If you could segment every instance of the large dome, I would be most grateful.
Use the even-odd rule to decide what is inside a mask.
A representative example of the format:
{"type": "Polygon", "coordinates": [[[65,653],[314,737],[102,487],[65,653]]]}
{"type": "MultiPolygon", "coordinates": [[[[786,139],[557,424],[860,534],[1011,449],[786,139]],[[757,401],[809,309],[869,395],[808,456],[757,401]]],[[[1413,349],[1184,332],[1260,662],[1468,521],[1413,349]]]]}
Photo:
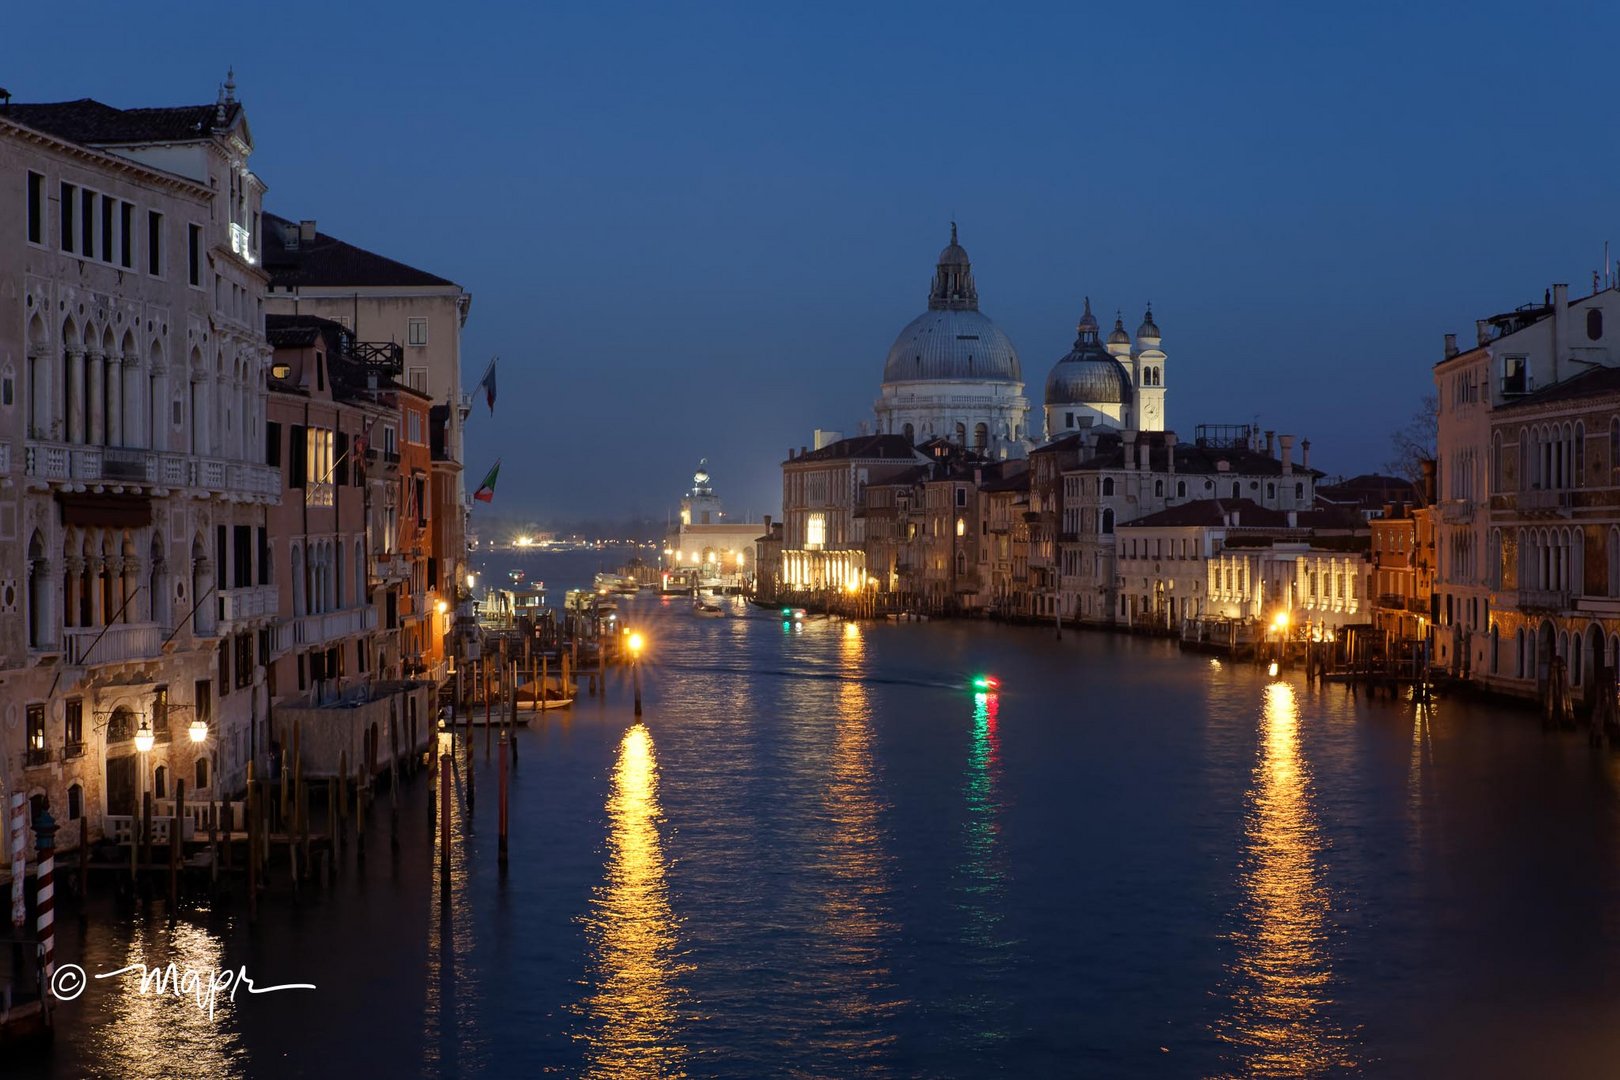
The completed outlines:
{"type": "Polygon", "coordinates": [[[885,383],[921,380],[993,380],[1017,382],[1022,379],[1019,361],[1010,339],[993,321],[975,309],[928,310],[914,320],[902,331],[889,351],[883,377],[885,383]]]}

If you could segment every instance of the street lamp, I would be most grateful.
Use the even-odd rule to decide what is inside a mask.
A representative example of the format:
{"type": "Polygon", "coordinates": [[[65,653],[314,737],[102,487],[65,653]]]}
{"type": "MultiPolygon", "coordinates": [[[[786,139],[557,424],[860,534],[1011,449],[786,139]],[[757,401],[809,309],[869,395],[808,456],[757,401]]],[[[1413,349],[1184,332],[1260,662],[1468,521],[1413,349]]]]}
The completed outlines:
{"type": "Polygon", "coordinates": [[[155,736],[150,724],[149,720],[143,718],[140,728],[135,734],[134,741],[137,751],[143,754],[150,752],[153,748],[155,743],[155,736]]]}
{"type": "Polygon", "coordinates": [[[641,655],[645,642],[642,634],[638,632],[631,632],[628,638],[628,643],[632,657],[632,672],[634,692],[634,715],[639,718],[642,714],[641,690],[639,680],[639,664],[641,655]]]}
{"type": "Polygon", "coordinates": [[[208,736],[208,725],[203,719],[199,718],[193,720],[188,729],[192,744],[200,744],[205,742],[208,736]]]}

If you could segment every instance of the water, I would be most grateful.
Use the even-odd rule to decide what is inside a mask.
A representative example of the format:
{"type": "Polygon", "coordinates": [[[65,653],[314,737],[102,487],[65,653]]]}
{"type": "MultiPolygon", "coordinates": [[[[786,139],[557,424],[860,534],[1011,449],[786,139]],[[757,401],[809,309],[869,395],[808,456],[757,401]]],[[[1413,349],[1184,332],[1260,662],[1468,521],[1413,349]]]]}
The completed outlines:
{"type": "Polygon", "coordinates": [[[513,789],[512,869],[503,883],[495,862],[495,773],[477,737],[477,805],[454,857],[451,905],[439,902],[426,783],[403,792],[399,855],[388,852],[386,799],[372,818],[370,858],[326,894],[269,899],[251,928],[238,909],[194,914],[173,930],[98,907],[82,937],[69,913],[57,958],[105,972],[137,959],[246,969],[258,983],[313,982],[319,989],[239,997],[209,1017],[189,1002],[141,996],[129,980],[100,980],[59,1012],[60,1031],[51,1076],[601,1075],[829,1076],[1606,1075],[1620,1052],[1620,760],[1574,736],[1547,736],[1525,712],[1447,701],[1422,712],[1180,653],[1164,642],[971,624],[787,626],[768,613],[700,620],[683,603],[642,596],[627,611],[651,637],[640,725],[623,682],[522,732],[513,789]],[[996,696],[975,696],[966,682],[983,670],[1003,680],[996,696]]]}

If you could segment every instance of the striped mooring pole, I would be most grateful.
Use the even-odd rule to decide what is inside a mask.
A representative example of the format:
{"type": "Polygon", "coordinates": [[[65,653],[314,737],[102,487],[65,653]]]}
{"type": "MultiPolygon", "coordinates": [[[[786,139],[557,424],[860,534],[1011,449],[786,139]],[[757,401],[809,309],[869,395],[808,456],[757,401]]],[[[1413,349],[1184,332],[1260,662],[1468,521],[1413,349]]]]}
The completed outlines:
{"type": "Polygon", "coordinates": [[[10,853],[12,864],[12,922],[14,927],[20,930],[26,923],[26,909],[24,900],[25,856],[26,796],[19,791],[11,795],[10,832],[10,853]]]}
{"type": "Polygon", "coordinates": [[[37,927],[41,953],[41,968],[44,979],[48,981],[54,973],[54,836],[58,828],[48,811],[42,811],[34,823],[38,859],[36,908],[37,912],[37,927]]]}

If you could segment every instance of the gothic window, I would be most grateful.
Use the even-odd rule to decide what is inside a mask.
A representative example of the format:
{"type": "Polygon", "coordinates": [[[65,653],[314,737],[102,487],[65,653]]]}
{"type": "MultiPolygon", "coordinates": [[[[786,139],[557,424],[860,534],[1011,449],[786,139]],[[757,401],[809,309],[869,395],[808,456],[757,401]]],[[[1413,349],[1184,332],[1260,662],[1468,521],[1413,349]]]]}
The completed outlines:
{"type": "Polygon", "coordinates": [[[1176,494],[1178,498],[1185,498],[1187,490],[1185,481],[1177,481],[1177,487],[1176,494]]]}
{"type": "Polygon", "coordinates": [[[1104,478],[1101,483],[1101,494],[1104,496],[1110,496],[1114,495],[1114,480],[1111,478],[1104,478]]]}
{"type": "Polygon", "coordinates": [[[1112,508],[1104,508],[1101,515],[1101,533],[1107,535],[1113,534],[1114,530],[1114,512],[1112,508]]]}

